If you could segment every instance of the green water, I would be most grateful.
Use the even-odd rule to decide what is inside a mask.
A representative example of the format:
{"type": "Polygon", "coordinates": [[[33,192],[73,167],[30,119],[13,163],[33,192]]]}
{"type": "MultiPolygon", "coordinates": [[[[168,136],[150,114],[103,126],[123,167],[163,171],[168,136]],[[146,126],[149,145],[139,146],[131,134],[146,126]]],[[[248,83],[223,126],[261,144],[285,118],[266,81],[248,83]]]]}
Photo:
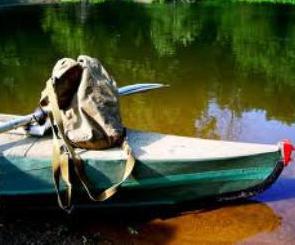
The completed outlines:
{"type": "Polygon", "coordinates": [[[95,4],[78,3],[55,5],[43,5],[8,7],[0,8],[0,111],[4,113],[28,113],[36,107],[41,92],[56,60],[64,56],[76,58],[80,53],[98,57],[115,78],[119,86],[140,82],[163,82],[171,85],[169,89],[128,97],[122,99],[122,111],[125,124],[130,127],[146,130],[183,135],[234,140],[275,143],[282,138],[290,138],[295,140],[295,5],[262,3],[254,4],[243,2],[230,3],[221,1],[202,1],[194,4],[144,4],[128,2],[106,2],[95,4]]]}
{"type": "MultiPolygon", "coordinates": [[[[149,93],[122,98],[122,113],[126,126],[139,129],[199,137],[258,142],[274,143],[284,138],[289,138],[295,141],[295,5],[266,3],[271,2],[290,3],[294,0],[246,0],[242,1],[202,1],[192,4],[144,4],[128,2],[104,2],[93,4],[70,3],[58,5],[44,5],[0,7],[0,112],[23,114],[31,112],[37,105],[42,90],[56,60],[63,57],[76,57],[80,54],[87,54],[99,58],[120,86],[140,82],[162,82],[170,84],[170,88],[149,93]]],[[[139,244],[210,244],[214,243],[231,244],[247,240],[251,244],[294,244],[295,217],[294,212],[295,198],[294,167],[290,166],[272,189],[257,197],[261,203],[227,207],[198,214],[189,214],[167,218],[163,220],[157,219],[141,224],[136,236],[129,232],[130,227],[123,226],[116,220],[110,225],[92,214],[87,221],[93,223],[87,226],[87,222],[78,222],[77,233],[100,234],[116,244],[126,243],[139,244]]],[[[35,228],[44,227],[44,223],[38,224],[29,215],[29,222],[25,224],[26,228],[20,228],[16,231],[11,228],[16,239],[27,237],[28,231],[33,230],[38,239],[48,242],[47,232],[35,232],[35,228]]],[[[43,213],[39,216],[48,222],[53,218],[43,213]]],[[[8,227],[5,223],[1,228],[1,232],[8,227]]],[[[6,0],[0,3],[10,3],[6,0]]]]}

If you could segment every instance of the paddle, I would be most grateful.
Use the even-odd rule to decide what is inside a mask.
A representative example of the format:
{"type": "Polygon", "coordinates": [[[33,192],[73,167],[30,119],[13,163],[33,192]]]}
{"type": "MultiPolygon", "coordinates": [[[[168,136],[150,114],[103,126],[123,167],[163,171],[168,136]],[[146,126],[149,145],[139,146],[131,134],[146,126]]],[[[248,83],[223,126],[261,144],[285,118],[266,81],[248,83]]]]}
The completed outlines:
{"type": "Polygon", "coordinates": [[[118,92],[120,96],[124,95],[128,95],[136,93],[144,92],[155,89],[165,87],[169,87],[169,85],[162,84],[156,83],[139,83],[137,84],[129,85],[122,87],[118,89],[118,92]]]}
{"type": "MultiPolygon", "coordinates": [[[[35,135],[42,136],[46,130],[46,129],[50,126],[45,123],[46,115],[47,117],[47,112],[41,108],[38,108],[35,112],[27,115],[18,117],[15,119],[0,124],[0,133],[1,133],[23,126],[29,125],[35,122],[39,125],[34,125],[28,128],[28,132],[33,135],[35,135]]],[[[167,87],[167,85],[156,83],[139,83],[141,84],[128,85],[117,89],[120,96],[129,95],[131,94],[144,92],[155,89],[165,87],[167,87]]]]}

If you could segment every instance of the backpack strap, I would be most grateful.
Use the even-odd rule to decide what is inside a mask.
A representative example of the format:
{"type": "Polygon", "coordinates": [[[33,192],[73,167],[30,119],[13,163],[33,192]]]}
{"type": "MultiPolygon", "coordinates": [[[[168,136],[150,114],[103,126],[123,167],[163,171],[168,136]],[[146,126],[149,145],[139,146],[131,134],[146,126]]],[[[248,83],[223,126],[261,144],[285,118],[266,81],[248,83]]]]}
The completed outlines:
{"type": "Polygon", "coordinates": [[[50,122],[53,134],[53,144],[52,163],[53,177],[55,189],[56,190],[58,203],[60,207],[68,212],[71,212],[71,203],[72,189],[72,185],[70,180],[69,161],[69,155],[63,149],[61,140],[57,137],[53,123],[53,118],[52,113],[49,113],[50,122]],[[60,177],[62,177],[62,178],[65,183],[67,187],[67,189],[64,195],[63,199],[60,190],[60,177]]]}
{"type": "Polygon", "coordinates": [[[118,188],[130,175],[135,165],[136,161],[126,137],[122,146],[122,147],[127,156],[125,169],[122,180],[98,194],[94,194],[89,187],[90,184],[84,170],[82,160],[72,147],[64,132],[61,113],[58,104],[52,79],[47,80],[46,93],[48,97],[50,109],[49,118],[52,126],[53,136],[53,159],[52,163],[53,167],[54,184],[57,192],[59,206],[64,209],[70,212],[72,206],[71,201],[72,185],[70,179],[70,158],[73,162],[73,166],[76,174],[91,200],[96,201],[103,201],[109,198],[115,194],[118,188]],[[59,184],[61,176],[67,186],[66,197],[66,202],[61,197],[59,184]],[[59,138],[54,129],[54,124],[56,125],[60,138],[59,138]]]}

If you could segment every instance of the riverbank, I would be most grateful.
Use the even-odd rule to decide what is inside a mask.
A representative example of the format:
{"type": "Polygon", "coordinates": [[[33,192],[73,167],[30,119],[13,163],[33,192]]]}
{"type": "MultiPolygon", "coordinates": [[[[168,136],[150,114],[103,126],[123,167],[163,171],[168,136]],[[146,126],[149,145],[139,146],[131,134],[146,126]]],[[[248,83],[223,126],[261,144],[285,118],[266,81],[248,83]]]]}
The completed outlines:
{"type": "Polygon", "coordinates": [[[246,202],[233,205],[213,208],[210,210],[200,212],[196,211],[188,211],[182,214],[174,211],[170,213],[166,211],[156,212],[149,210],[135,212],[132,210],[114,213],[98,212],[94,210],[86,210],[78,212],[70,216],[65,214],[58,210],[52,211],[44,210],[16,211],[11,210],[0,217],[0,243],[5,244],[29,244],[210,244],[214,243],[223,244],[233,244],[261,233],[272,232],[278,228],[280,224],[280,218],[267,205],[254,202],[246,202]]]}

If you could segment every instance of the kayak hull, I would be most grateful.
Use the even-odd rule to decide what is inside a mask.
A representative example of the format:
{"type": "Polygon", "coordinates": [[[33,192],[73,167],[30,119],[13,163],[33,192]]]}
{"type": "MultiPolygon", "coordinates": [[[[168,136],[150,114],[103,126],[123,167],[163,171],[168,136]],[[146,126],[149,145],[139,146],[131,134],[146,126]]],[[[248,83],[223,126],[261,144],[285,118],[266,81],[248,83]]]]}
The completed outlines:
{"type": "MultiPolygon", "coordinates": [[[[173,205],[185,202],[211,200],[221,200],[246,198],[264,190],[273,183],[280,174],[283,168],[279,146],[206,140],[128,130],[127,134],[137,160],[135,168],[131,177],[121,185],[119,192],[107,201],[91,203],[98,207],[125,207],[159,205],[173,205]]],[[[42,196],[49,196],[55,200],[55,190],[52,179],[51,158],[51,138],[36,138],[22,135],[14,131],[0,135],[0,143],[0,196],[5,199],[13,198],[22,199],[29,197],[33,205],[34,199],[38,200],[42,196]]],[[[95,190],[98,192],[121,180],[124,171],[126,157],[121,149],[112,149],[104,151],[85,151],[77,149],[84,161],[85,172],[95,190]]],[[[89,203],[85,194],[80,186],[76,185],[74,199],[78,204],[89,203]]],[[[7,120],[12,116],[2,116],[7,120]]],[[[66,190],[63,184],[61,189],[66,190]]]]}

